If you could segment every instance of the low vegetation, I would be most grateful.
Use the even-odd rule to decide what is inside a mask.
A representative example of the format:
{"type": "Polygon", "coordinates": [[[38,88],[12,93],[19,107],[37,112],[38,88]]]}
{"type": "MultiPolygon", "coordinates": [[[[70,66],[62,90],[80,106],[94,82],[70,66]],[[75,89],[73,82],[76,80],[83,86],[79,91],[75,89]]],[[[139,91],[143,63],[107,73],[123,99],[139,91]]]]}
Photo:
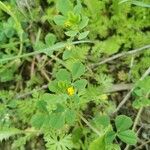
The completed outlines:
{"type": "Polygon", "coordinates": [[[56,0],[1,0],[0,3],[0,149],[3,150],[131,150],[150,150],[150,98],[150,12],[150,0],[56,0]]]}

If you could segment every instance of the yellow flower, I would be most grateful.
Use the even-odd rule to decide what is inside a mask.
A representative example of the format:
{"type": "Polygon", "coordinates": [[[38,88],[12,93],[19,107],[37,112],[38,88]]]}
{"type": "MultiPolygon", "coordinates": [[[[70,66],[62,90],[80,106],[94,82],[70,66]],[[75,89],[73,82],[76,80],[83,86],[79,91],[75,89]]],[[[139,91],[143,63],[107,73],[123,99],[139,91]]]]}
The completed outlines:
{"type": "Polygon", "coordinates": [[[102,100],[107,100],[108,98],[109,97],[105,94],[101,94],[99,98],[102,100]]]}
{"type": "Polygon", "coordinates": [[[74,96],[75,91],[76,90],[72,87],[69,87],[67,90],[68,95],[72,96],[73,94],[74,96]]]}

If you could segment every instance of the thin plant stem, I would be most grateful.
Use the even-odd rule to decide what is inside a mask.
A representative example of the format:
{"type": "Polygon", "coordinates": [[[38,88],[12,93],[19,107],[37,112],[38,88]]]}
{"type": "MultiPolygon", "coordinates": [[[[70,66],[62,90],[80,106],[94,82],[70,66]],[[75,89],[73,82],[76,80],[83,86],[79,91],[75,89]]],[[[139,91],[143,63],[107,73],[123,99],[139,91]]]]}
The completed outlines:
{"type": "Polygon", "coordinates": [[[90,124],[82,115],[79,115],[81,119],[85,124],[86,122],[86,125],[98,135],[100,136],[101,135],[99,131],[90,124]]]}
{"type": "MultiPolygon", "coordinates": [[[[65,48],[66,47],[68,43],[60,43],[62,44],[58,43],[48,48],[43,49],[38,51],[35,51],[33,52],[20,55],[18,55],[10,57],[4,58],[0,60],[0,63],[7,62],[7,61],[16,59],[21,58],[25,58],[31,56],[38,55],[36,54],[46,53],[50,51],[59,50],[57,49],[65,48]]],[[[93,43],[93,42],[86,40],[88,41],[77,41],[70,43],[74,45],[84,43],[93,43]]]]}

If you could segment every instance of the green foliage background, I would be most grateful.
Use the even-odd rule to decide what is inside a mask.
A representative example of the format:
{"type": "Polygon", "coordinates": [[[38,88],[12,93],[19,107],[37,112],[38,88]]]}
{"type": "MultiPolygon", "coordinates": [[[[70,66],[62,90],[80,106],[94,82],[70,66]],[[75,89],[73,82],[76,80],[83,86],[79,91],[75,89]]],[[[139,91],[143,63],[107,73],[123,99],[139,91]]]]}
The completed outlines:
{"type": "Polygon", "coordinates": [[[4,150],[22,150],[26,149],[39,150],[69,150],[118,150],[124,148],[124,143],[136,146],[137,140],[137,136],[134,131],[130,129],[133,123],[131,118],[135,118],[135,113],[137,109],[150,106],[149,93],[149,89],[150,81],[149,76],[139,83],[139,79],[148,67],[150,67],[150,48],[145,50],[138,54],[131,55],[100,65],[94,65],[118,53],[126,52],[150,44],[150,17],[149,0],[136,1],[104,0],[29,0],[1,0],[0,3],[0,147],[4,150]],[[111,93],[110,90],[113,86],[121,83],[130,83],[135,84],[135,89],[132,95],[132,99],[133,103],[129,102],[129,108],[126,106],[124,111],[120,110],[118,114],[126,114],[114,117],[110,117],[116,109],[117,104],[122,100],[124,95],[120,92],[111,93]],[[68,92],[68,88],[72,88],[73,95],[68,92]],[[133,109],[134,113],[130,113],[129,109],[133,109]]]}

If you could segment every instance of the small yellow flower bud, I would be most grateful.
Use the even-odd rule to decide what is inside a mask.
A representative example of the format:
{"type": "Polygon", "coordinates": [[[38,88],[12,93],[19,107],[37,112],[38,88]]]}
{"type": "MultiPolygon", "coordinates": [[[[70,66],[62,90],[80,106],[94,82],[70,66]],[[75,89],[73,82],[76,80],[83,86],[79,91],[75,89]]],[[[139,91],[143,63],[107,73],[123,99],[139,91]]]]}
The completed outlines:
{"type": "Polygon", "coordinates": [[[68,95],[72,96],[73,94],[74,96],[75,91],[76,90],[72,87],[69,87],[67,90],[68,95]]]}
{"type": "Polygon", "coordinates": [[[65,47],[69,50],[71,50],[72,46],[73,45],[69,44],[65,47]]]}
{"type": "Polygon", "coordinates": [[[105,94],[101,94],[99,98],[102,100],[107,100],[108,98],[109,97],[105,94]]]}
{"type": "Polygon", "coordinates": [[[65,27],[71,27],[71,25],[72,25],[70,21],[66,21],[64,24],[65,27]]]}

